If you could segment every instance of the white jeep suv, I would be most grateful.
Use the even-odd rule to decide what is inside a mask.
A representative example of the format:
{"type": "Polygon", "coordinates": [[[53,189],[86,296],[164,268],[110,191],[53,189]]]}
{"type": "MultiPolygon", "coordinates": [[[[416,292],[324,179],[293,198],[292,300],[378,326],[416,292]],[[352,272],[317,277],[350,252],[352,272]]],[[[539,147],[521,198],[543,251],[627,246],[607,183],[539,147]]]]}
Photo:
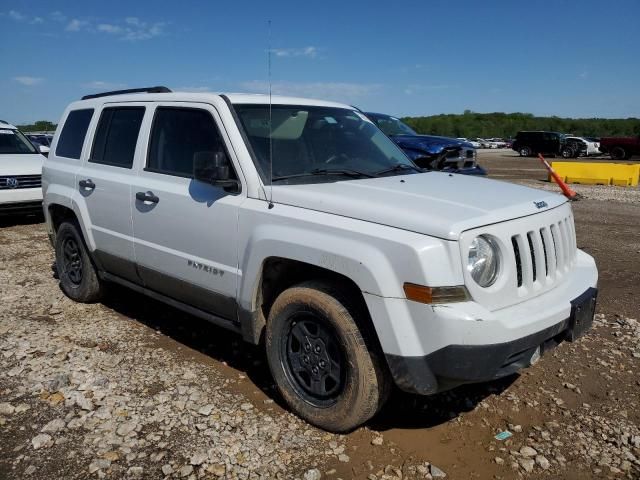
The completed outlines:
{"type": "Polygon", "coordinates": [[[38,213],[42,212],[41,170],[44,158],[33,144],[14,126],[0,119],[0,215],[38,213]]]}
{"type": "Polygon", "coordinates": [[[347,431],[370,419],[382,406],[394,382],[402,390],[428,395],[469,382],[487,381],[514,373],[563,340],[575,340],[591,326],[596,297],[597,271],[593,258],[577,249],[571,206],[563,196],[502,182],[418,169],[391,140],[355,107],[324,101],[274,96],[240,94],[174,93],[163,87],[91,95],[71,104],[64,113],[43,170],[44,207],[61,286],[69,298],[86,303],[100,299],[105,281],[119,283],[241,334],[246,341],[264,346],[273,377],[291,409],[313,424],[332,431],[347,431]]]}

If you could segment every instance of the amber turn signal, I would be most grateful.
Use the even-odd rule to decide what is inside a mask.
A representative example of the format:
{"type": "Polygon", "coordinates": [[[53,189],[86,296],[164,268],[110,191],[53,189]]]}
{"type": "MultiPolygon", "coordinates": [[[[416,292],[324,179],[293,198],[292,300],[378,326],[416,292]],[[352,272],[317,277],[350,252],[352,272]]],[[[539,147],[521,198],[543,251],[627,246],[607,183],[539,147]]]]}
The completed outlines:
{"type": "Polygon", "coordinates": [[[469,295],[465,286],[441,287],[430,287],[409,283],[404,283],[403,288],[407,299],[421,303],[429,304],[461,302],[469,300],[469,295]]]}

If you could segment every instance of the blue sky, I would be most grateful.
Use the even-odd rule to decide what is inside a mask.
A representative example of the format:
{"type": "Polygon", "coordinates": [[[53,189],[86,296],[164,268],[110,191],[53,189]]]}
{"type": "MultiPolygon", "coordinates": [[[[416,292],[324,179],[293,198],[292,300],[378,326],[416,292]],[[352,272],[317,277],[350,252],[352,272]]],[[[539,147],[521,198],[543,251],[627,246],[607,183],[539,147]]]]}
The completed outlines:
{"type": "Polygon", "coordinates": [[[640,0],[593,1],[589,0],[506,1],[351,1],[293,2],[184,0],[176,3],[145,0],[75,1],[1,0],[0,11],[0,118],[16,123],[45,119],[57,122],[66,104],[90,92],[164,84],[175,90],[265,92],[267,88],[267,19],[272,19],[272,79],[274,92],[342,101],[370,110],[403,116],[463,112],[523,111],[541,115],[617,117],[640,116],[640,26],[640,0]]]}

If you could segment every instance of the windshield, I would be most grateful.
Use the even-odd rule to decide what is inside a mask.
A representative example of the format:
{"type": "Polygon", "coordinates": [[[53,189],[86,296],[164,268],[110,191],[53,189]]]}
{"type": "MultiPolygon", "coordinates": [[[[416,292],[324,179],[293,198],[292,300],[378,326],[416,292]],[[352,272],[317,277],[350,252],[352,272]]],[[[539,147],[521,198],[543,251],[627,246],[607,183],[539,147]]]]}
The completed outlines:
{"type": "Polygon", "coordinates": [[[234,105],[255,155],[258,169],[265,185],[272,177],[274,184],[294,184],[334,181],[418,172],[417,168],[394,143],[361,113],[347,109],[324,107],[273,105],[271,109],[272,126],[270,143],[269,105],[234,105]],[[272,151],[273,164],[271,169],[269,165],[270,147],[272,151]]]}
{"type": "Polygon", "coordinates": [[[0,154],[31,154],[38,153],[34,147],[21,132],[11,129],[0,129],[0,154]]]}
{"type": "Polygon", "coordinates": [[[385,115],[369,114],[368,115],[386,135],[390,136],[397,135],[419,135],[414,130],[397,118],[385,115]]]}

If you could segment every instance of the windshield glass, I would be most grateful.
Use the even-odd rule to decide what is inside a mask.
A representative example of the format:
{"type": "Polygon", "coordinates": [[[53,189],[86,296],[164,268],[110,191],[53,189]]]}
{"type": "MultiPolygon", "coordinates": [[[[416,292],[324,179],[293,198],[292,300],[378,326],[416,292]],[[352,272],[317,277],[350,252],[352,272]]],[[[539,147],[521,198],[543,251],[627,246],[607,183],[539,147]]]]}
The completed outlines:
{"type": "Polygon", "coordinates": [[[257,167],[264,183],[270,184],[269,152],[271,143],[273,162],[273,184],[313,183],[375,177],[381,175],[393,175],[411,173],[419,171],[403,152],[370,121],[358,112],[347,109],[324,107],[273,105],[271,113],[272,125],[270,142],[269,105],[234,105],[258,162],[257,167]]]}
{"type": "Polygon", "coordinates": [[[31,154],[38,153],[34,147],[21,132],[11,129],[0,129],[0,154],[31,154]]]}
{"type": "Polygon", "coordinates": [[[414,130],[397,118],[385,115],[375,115],[369,114],[369,116],[385,134],[389,136],[396,135],[419,135],[414,130]]]}

